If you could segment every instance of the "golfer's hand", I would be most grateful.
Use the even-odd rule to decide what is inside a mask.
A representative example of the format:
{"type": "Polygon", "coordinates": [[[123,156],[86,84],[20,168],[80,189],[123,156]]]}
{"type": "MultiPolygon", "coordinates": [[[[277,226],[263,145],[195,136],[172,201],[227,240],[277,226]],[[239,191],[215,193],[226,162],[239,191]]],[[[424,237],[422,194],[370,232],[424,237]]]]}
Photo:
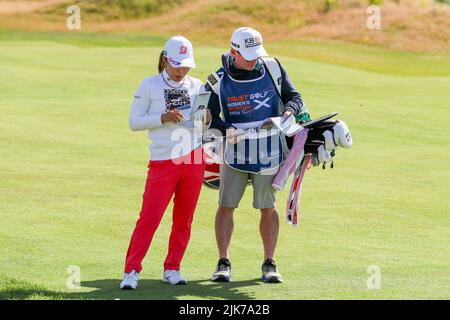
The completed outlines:
{"type": "Polygon", "coordinates": [[[234,144],[238,143],[240,139],[239,138],[237,134],[237,130],[235,128],[231,127],[231,128],[226,129],[226,138],[229,143],[234,144]]]}
{"type": "Polygon", "coordinates": [[[165,113],[161,115],[161,121],[163,124],[169,122],[173,122],[177,123],[183,120],[184,117],[180,111],[175,109],[176,110],[170,110],[165,113]]]}
{"type": "Polygon", "coordinates": [[[205,125],[209,125],[211,121],[211,113],[209,109],[206,109],[205,121],[205,125]]]}

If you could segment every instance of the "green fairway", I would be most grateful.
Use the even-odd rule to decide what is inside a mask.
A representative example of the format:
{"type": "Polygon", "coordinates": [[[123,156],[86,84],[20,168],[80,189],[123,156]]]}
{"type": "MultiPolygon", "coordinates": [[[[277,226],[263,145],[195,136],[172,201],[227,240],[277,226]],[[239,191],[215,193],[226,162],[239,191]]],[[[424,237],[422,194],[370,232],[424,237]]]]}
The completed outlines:
{"type": "MultiPolygon", "coordinates": [[[[158,38],[144,40],[140,35],[133,44],[123,36],[99,36],[53,37],[10,36],[0,33],[0,299],[365,299],[450,299],[449,189],[450,57],[383,52],[365,47],[320,43],[293,43],[290,51],[285,42],[267,44],[285,66],[315,118],[336,110],[352,131],[354,146],[349,150],[338,149],[334,170],[313,167],[305,176],[299,229],[284,223],[286,191],[277,195],[281,225],[276,260],[285,282],[279,285],[266,285],[259,280],[263,251],[258,229],[259,213],[252,208],[250,187],[235,214],[235,231],[231,245],[231,260],[233,264],[233,283],[217,284],[209,281],[218,258],[214,234],[214,221],[218,193],[203,187],[194,220],[191,241],[182,264],[182,270],[190,283],[186,286],[169,286],[161,280],[171,223],[171,207],[167,211],[146,258],[138,291],[124,292],[119,290],[126,250],[139,212],[147,173],[148,143],[146,132],[132,133],[128,127],[128,114],[134,92],[143,78],[155,74],[162,41],[158,38]],[[66,285],[68,266],[78,266],[81,271],[81,289],[69,290],[66,285]],[[381,269],[381,287],[377,290],[367,289],[368,267],[374,265],[381,269]]],[[[197,67],[191,74],[203,80],[218,67],[223,48],[196,46],[197,67]]]]}

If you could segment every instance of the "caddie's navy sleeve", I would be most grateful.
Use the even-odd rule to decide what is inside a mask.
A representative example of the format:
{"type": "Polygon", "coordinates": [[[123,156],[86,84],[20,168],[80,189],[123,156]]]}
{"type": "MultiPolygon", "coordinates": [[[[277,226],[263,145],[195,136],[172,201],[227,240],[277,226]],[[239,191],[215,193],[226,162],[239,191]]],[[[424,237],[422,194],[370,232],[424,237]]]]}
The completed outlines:
{"type": "Polygon", "coordinates": [[[217,129],[221,131],[224,136],[226,132],[226,130],[232,125],[223,121],[220,115],[221,109],[218,95],[214,92],[208,82],[205,85],[205,91],[210,91],[211,93],[210,98],[208,104],[208,109],[210,110],[211,114],[211,124],[210,129],[217,129]]]}
{"type": "Polygon", "coordinates": [[[306,106],[304,104],[301,95],[292,82],[287,72],[283,66],[277,61],[280,67],[282,77],[281,90],[281,98],[284,105],[283,113],[286,111],[291,111],[295,115],[296,115],[304,111],[308,111],[306,106]]]}

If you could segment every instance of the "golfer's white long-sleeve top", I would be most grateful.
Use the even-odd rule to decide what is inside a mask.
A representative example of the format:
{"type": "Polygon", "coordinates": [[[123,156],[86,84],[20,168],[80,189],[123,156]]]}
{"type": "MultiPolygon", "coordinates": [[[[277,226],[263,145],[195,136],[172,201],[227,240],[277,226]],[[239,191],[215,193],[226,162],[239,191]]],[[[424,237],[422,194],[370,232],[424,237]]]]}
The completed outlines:
{"type": "Polygon", "coordinates": [[[170,79],[167,73],[164,71],[160,74],[143,79],[135,94],[130,113],[129,123],[132,131],[137,131],[148,130],[148,136],[151,141],[150,150],[150,156],[151,160],[162,160],[173,159],[187,154],[202,144],[201,137],[201,131],[204,127],[200,129],[179,124],[173,122],[165,123],[161,123],[161,115],[171,109],[179,109],[180,111],[189,113],[196,95],[204,90],[202,83],[199,79],[188,76],[181,82],[176,82],[170,79]]]}

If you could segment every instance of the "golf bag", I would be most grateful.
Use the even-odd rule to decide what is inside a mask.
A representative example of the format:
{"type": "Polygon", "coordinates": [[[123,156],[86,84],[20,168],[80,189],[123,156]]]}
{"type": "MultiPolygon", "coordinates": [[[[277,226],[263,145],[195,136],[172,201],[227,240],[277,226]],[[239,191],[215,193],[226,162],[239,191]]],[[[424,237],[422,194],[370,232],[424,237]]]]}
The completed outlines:
{"type": "Polygon", "coordinates": [[[299,133],[295,138],[292,144],[292,149],[288,155],[288,159],[285,164],[280,169],[274,180],[272,186],[278,190],[283,190],[289,176],[293,173],[293,179],[288,196],[286,207],[286,221],[294,226],[298,226],[298,221],[302,183],[305,173],[310,165],[316,166],[322,163],[322,168],[325,169],[326,163],[331,161],[330,167],[333,168],[335,155],[337,147],[350,148],[352,145],[352,138],[347,126],[343,121],[335,120],[327,120],[334,115],[331,114],[320,119],[303,124],[305,130],[308,130],[306,141],[298,139],[299,133]],[[297,151],[301,148],[302,152],[297,151]]]}
{"type": "Polygon", "coordinates": [[[212,133],[211,131],[207,131],[203,138],[203,147],[206,166],[204,175],[203,184],[209,188],[214,189],[219,189],[220,185],[220,162],[221,164],[220,156],[222,140],[223,138],[219,136],[212,133]]]}
{"type": "Polygon", "coordinates": [[[310,127],[309,128],[308,136],[304,148],[305,154],[312,154],[312,165],[317,166],[321,163],[324,170],[327,162],[331,162],[330,168],[334,168],[334,159],[336,154],[336,150],[338,147],[351,148],[352,144],[352,137],[346,124],[340,120],[327,120],[310,127]]]}
{"type": "Polygon", "coordinates": [[[203,181],[204,185],[212,189],[219,189],[220,187],[220,164],[211,162],[212,163],[207,162],[203,181]]]}

